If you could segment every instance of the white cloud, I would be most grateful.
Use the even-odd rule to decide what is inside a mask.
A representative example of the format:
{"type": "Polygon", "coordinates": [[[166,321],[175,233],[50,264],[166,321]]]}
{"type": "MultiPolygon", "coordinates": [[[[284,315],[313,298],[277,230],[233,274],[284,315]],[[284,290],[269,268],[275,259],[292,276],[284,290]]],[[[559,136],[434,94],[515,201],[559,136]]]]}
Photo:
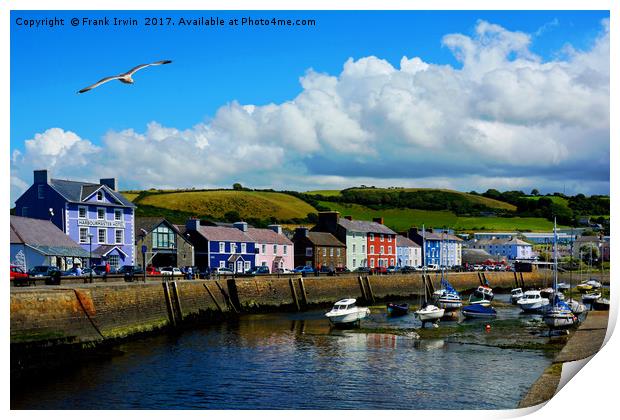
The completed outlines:
{"type": "Polygon", "coordinates": [[[211,119],[184,130],[151,122],[142,133],[139,128],[105,133],[100,146],[60,128],[52,128],[25,142],[25,150],[13,150],[11,183],[16,192],[29,184],[32,169],[47,167],[57,176],[91,179],[113,175],[119,177],[123,186],[140,187],[226,186],[237,181],[256,187],[291,188],[346,186],[359,183],[378,185],[401,185],[450,186],[468,190],[507,186],[556,188],[562,183],[586,191],[609,188],[609,23],[604,20],[600,37],[588,50],[565,49],[563,58],[545,61],[530,51],[531,34],[508,30],[496,24],[479,21],[473,36],[448,33],[442,41],[462,64],[461,68],[425,62],[422,57],[401,58],[398,69],[384,59],[372,56],[346,60],[339,75],[322,74],[310,69],[300,79],[302,90],[298,96],[280,104],[240,104],[234,101],[221,107],[211,119]]]}

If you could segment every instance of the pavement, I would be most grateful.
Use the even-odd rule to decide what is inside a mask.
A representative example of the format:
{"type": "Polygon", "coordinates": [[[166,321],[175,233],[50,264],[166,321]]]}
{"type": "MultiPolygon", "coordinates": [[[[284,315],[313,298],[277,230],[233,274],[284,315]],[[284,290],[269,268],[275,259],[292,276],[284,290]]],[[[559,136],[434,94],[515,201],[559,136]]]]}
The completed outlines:
{"type": "Polygon", "coordinates": [[[551,365],[532,386],[520,403],[519,408],[529,407],[540,404],[549,400],[555,395],[560,381],[563,363],[584,359],[593,355],[602,347],[606,332],[608,323],[609,311],[590,311],[587,316],[586,320],[582,323],[569,339],[567,343],[556,357],[551,365]]]}

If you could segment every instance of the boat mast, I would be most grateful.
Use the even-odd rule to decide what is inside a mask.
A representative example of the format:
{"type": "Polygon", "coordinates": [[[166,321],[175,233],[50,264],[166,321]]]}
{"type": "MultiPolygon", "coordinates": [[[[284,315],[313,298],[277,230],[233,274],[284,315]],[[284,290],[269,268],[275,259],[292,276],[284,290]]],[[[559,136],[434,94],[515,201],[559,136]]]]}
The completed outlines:
{"type": "Polygon", "coordinates": [[[554,264],[553,281],[554,297],[554,301],[555,299],[555,295],[557,292],[557,273],[558,269],[557,248],[557,240],[556,223],[556,219],[554,216],[554,238],[553,236],[554,242],[553,244],[554,248],[554,264]]]}
{"type": "Polygon", "coordinates": [[[570,254],[570,258],[569,279],[569,300],[572,300],[572,276],[573,258],[574,238],[574,229],[571,229],[571,233],[570,254]]]}

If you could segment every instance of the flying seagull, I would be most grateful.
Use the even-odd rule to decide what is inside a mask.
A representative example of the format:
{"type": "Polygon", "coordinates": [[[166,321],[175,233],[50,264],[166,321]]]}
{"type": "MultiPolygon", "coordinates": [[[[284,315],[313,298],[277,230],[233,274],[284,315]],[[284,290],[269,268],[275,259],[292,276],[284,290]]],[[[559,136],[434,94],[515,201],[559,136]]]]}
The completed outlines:
{"type": "Polygon", "coordinates": [[[168,64],[172,62],[171,60],[163,60],[147,64],[142,64],[137,66],[133,68],[127,72],[114,76],[107,77],[90,86],[89,86],[78,91],[78,94],[84,93],[101,85],[109,81],[116,79],[123,83],[130,84],[135,83],[131,76],[138,71],[146,67],[159,65],[168,64]]]}

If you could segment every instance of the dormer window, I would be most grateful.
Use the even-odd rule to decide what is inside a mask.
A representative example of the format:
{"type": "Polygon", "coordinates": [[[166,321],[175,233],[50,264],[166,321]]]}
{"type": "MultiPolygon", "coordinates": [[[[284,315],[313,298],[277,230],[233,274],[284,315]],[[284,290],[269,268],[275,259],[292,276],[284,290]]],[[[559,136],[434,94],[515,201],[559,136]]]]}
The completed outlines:
{"type": "Polygon", "coordinates": [[[97,190],[97,201],[103,201],[104,195],[103,196],[103,191],[99,190],[98,192],[97,190]]]}

